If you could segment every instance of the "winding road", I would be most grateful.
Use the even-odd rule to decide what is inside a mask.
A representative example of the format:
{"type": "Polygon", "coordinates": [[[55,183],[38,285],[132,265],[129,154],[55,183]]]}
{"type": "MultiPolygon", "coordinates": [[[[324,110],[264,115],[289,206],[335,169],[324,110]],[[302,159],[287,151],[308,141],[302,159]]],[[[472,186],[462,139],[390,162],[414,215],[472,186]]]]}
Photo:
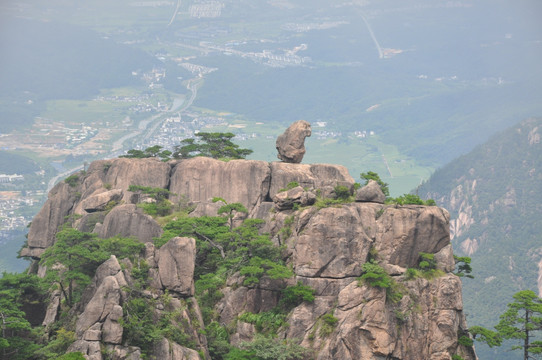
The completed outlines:
{"type": "Polygon", "coordinates": [[[169,23],[168,24],[169,27],[173,22],[180,8],[181,4],[181,0],[178,0],[176,8],[174,13],[169,23]]]}
{"type": "Polygon", "coordinates": [[[384,55],[381,47],[378,42],[370,25],[366,18],[362,13],[361,16],[365,24],[376,47],[379,55],[379,58],[382,59],[384,58],[384,55]]]}

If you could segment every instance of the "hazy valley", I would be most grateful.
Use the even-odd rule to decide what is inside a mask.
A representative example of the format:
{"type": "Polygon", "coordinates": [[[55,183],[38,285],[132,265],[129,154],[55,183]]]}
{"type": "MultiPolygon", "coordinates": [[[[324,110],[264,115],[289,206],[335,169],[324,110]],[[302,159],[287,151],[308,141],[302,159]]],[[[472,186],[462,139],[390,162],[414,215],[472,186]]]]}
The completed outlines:
{"type": "Polygon", "coordinates": [[[472,256],[475,279],[463,282],[468,325],[492,323],[518,288],[538,289],[540,227],[539,142],[535,142],[539,120],[519,121],[542,115],[542,71],[539,65],[542,54],[542,31],[537,16],[542,10],[538,1],[431,1],[427,0],[331,1],[102,1],[80,4],[54,0],[43,4],[37,1],[18,2],[8,1],[0,4],[0,47],[5,56],[0,62],[0,219],[1,270],[22,271],[29,263],[14,258],[25,240],[26,226],[45,202],[48,189],[75,171],[87,169],[91,161],[118,157],[129,149],[160,145],[168,150],[199,131],[232,131],[238,144],[255,151],[247,158],[276,162],[275,139],[292,122],[303,118],[312,124],[313,135],[306,140],[305,164],[326,163],[345,165],[356,182],[361,172],[375,171],[389,184],[393,196],[417,190],[420,196],[433,198],[451,213],[452,243],[457,254],[472,256]]]}

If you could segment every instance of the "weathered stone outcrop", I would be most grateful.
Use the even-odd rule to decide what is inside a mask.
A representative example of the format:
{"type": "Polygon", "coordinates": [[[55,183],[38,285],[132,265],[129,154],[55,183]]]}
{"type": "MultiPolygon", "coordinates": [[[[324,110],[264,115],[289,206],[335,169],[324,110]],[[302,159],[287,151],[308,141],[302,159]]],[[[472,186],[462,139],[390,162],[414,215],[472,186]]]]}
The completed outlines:
{"type": "Polygon", "coordinates": [[[369,180],[369,182],[364,186],[357,190],[356,194],[356,198],[355,198],[357,202],[374,202],[384,204],[386,197],[377,182],[373,180],[369,180]]]}
{"type": "Polygon", "coordinates": [[[335,278],[355,277],[361,275],[361,266],[367,258],[374,239],[371,234],[374,230],[367,228],[376,225],[374,219],[374,212],[372,208],[358,208],[354,206],[345,206],[340,208],[324,208],[312,215],[307,223],[303,228],[298,230],[293,255],[294,270],[297,275],[308,277],[335,278]],[[371,221],[363,223],[360,218],[372,218],[371,221]]]}
{"type": "Polygon", "coordinates": [[[95,193],[81,201],[80,205],[82,209],[86,213],[90,213],[98,211],[102,211],[106,209],[106,206],[112,202],[118,202],[122,198],[123,192],[121,189],[116,189],[112,190],[99,193],[95,193]]]}
{"type": "Polygon", "coordinates": [[[100,344],[118,345],[122,344],[123,329],[119,321],[123,317],[122,299],[127,297],[123,293],[122,288],[129,285],[119,263],[113,254],[111,258],[98,267],[93,282],[84,295],[81,306],[84,306],[84,310],[80,315],[77,320],[75,332],[78,340],[70,346],[69,351],[80,351],[90,359],[101,360],[102,356],[100,349],[100,344]]]}
{"type": "Polygon", "coordinates": [[[420,252],[431,253],[436,253],[446,246],[450,244],[449,225],[449,215],[447,211],[436,206],[432,207],[411,205],[398,208],[393,207],[387,207],[378,220],[375,247],[385,264],[396,265],[404,268],[417,266],[420,252]]]}
{"type": "MultiPolygon", "coordinates": [[[[112,188],[119,189],[126,191],[130,185],[135,185],[162,188],[167,188],[169,184],[171,168],[169,164],[165,163],[155,158],[136,159],[138,160],[124,158],[120,158],[101,165],[101,169],[96,169],[96,171],[101,171],[105,173],[103,182],[112,186],[112,188]]],[[[91,166],[89,172],[94,170],[95,168],[91,166]]]]}
{"type": "Polygon", "coordinates": [[[314,204],[317,198],[317,197],[314,193],[310,191],[305,191],[302,187],[298,186],[288,190],[277,193],[273,198],[273,201],[277,210],[282,211],[294,208],[294,204],[301,206],[309,206],[314,204]]]}
{"type": "Polygon", "coordinates": [[[194,238],[185,238],[175,237],[155,252],[155,260],[158,266],[158,272],[163,288],[184,296],[194,296],[194,278],[193,280],[196,254],[196,244],[194,238]]]}
{"type": "Polygon", "coordinates": [[[353,281],[341,290],[337,297],[320,297],[312,304],[305,304],[295,309],[285,334],[286,338],[302,337],[302,345],[311,348],[319,349],[315,359],[379,359],[383,358],[406,359],[451,359],[451,355],[463,351],[462,357],[470,358],[467,350],[458,350],[457,331],[467,329],[462,311],[461,290],[461,281],[455,276],[450,274],[431,281],[422,278],[401,283],[408,289],[401,300],[395,304],[386,298],[386,289],[358,285],[357,281],[353,281]],[[331,312],[337,320],[337,324],[332,333],[326,337],[319,335],[319,328],[323,326],[320,317],[331,312]]]}
{"type": "MultiPolygon", "coordinates": [[[[121,300],[122,296],[120,288],[128,284],[119,263],[113,254],[110,259],[102,264],[97,270],[93,283],[86,294],[86,298],[91,298],[86,304],[83,312],[79,317],[76,326],[76,333],[78,337],[82,336],[88,331],[94,332],[101,331],[101,326],[111,313],[112,320],[117,321],[122,315],[121,300]],[[100,322],[99,326],[95,325],[100,322]]],[[[122,328],[120,328],[120,337],[122,337],[122,328]]],[[[112,336],[118,337],[117,334],[112,336]]]]}
{"type": "Polygon", "coordinates": [[[54,243],[57,230],[60,226],[66,222],[65,217],[69,215],[70,211],[73,207],[76,200],[76,192],[73,187],[64,182],[60,182],[50,191],[48,199],[42,208],[32,221],[28,235],[28,246],[22,250],[21,255],[26,256],[39,257],[44,252],[46,248],[50,246],[54,243]]]}
{"type": "Polygon", "coordinates": [[[300,163],[302,160],[305,153],[305,148],[304,144],[305,138],[311,136],[311,124],[304,120],[299,120],[290,125],[285,131],[284,133],[279,136],[276,141],[276,146],[278,153],[278,158],[283,161],[289,163],[300,163]]]}
{"type": "Polygon", "coordinates": [[[202,157],[198,157],[178,162],[174,167],[171,179],[170,191],[180,196],[184,196],[192,202],[209,202],[214,197],[222,197],[229,203],[239,202],[250,210],[266,199],[269,189],[269,184],[271,179],[269,166],[267,162],[252,160],[233,160],[226,162],[214,159],[202,157]]]}
{"type": "Polygon", "coordinates": [[[95,229],[101,238],[107,238],[119,235],[125,237],[135,237],[144,242],[151,242],[153,237],[159,237],[162,232],[160,225],[150,216],[145,214],[142,209],[133,204],[120,205],[112,209],[105,217],[103,224],[95,229]]]}

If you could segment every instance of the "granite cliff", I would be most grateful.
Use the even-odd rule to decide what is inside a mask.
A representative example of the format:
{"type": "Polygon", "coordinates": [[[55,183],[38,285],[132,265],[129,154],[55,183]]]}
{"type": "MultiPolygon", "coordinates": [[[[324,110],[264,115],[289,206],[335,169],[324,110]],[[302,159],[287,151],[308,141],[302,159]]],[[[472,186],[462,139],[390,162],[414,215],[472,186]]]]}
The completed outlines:
{"type": "MultiPolygon", "coordinates": [[[[80,300],[69,312],[76,320],[73,326],[76,339],[68,350],[81,352],[89,359],[142,359],[142,345],[130,342],[126,335],[128,320],[135,300],[144,298],[153,319],[166,319],[177,331],[154,340],[145,355],[158,359],[217,359],[217,332],[209,327],[203,296],[196,293],[195,284],[201,271],[198,258],[200,241],[221,248],[206,234],[190,237],[176,235],[159,244],[156,239],[164,239],[165,217],[146,215],[141,205],[157,201],[132,186],[166,189],[171,204],[190,209],[189,217],[216,216],[222,202],[242,205],[247,209],[231,215],[230,225],[233,229],[248,219],[264,219],[258,227],[260,234],[268,234],[291,275],[280,277],[264,275],[254,283],[244,281],[247,276],[239,271],[229,274],[210,310],[217,326],[224,330],[223,341],[240,348],[256,339],[267,325],[253,320],[259,314],[267,314],[283,304],[285,289],[297,286],[311,290],[313,296],[281,310],[284,316],[273,333],[275,341],[283,341],[305,348],[297,359],[476,359],[473,347],[463,340],[468,337],[462,301],[461,281],[453,272],[455,265],[450,240],[448,211],[438,207],[385,205],[378,186],[369,183],[348,200],[339,201],[341,190],[354,195],[354,180],[343,166],[238,160],[226,162],[201,157],[164,163],[154,159],[114,159],[93,162],[88,169],[54,186],[46,203],[32,222],[22,255],[36,260],[32,270],[44,276],[49,269],[38,261],[55,242],[57,233],[67,226],[105,238],[118,235],[136,238],[146,246],[140,254],[120,260],[113,255],[98,267],[90,285],[85,288],[80,300]],[[391,286],[381,286],[360,278],[369,272],[368,263],[375,267],[391,286]],[[431,276],[424,276],[420,266],[420,254],[428,254],[434,267],[431,276]],[[137,293],[133,290],[143,276],[146,281],[137,293]]],[[[46,328],[54,327],[62,312],[61,292],[50,293],[49,305],[41,320],[46,328]]]]}

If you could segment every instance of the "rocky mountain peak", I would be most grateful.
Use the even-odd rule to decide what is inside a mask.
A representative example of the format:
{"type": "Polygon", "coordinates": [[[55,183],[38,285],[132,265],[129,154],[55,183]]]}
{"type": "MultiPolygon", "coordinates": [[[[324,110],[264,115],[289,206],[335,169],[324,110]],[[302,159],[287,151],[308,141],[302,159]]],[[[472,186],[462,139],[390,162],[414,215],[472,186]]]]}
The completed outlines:
{"type": "MultiPolygon", "coordinates": [[[[76,307],[75,341],[68,350],[81,352],[89,359],[104,359],[102,348],[115,359],[141,359],[143,353],[162,359],[222,359],[218,344],[246,351],[254,342],[267,341],[269,346],[280,346],[276,338],[298,347],[306,359],[451,359],[455,355],[468,359],[476,359],[473,348],[458,341],[467,331],[461,296],[461,281],[453,272],[455,265],[450,243],[450,219],[447,211],[439,207],[386,205],[377,186],[372,182],[354,194],[354,181],[345,168],[337,165],[234,160],[226,162],[208,158],[197,157],[165,163],[152,159],[116,159],[93,162],[87,172],[78,174],[57,185],[50,193],[47,202],[32,223],[23,255],[39,259],[55,242],[58,231],[67,224],[81,231],[94,232],[100,239],[114,236],[135,237],[145,244],[144,252],[120,261],[114,256],[100,265],[76,307]],[[209,256],[231,260],[229,252],[243,249],[232,247],[233,242],[244,240],[251,228],[260,243],[279,255],[275,263],[264,262],[268,254],[250,255],[246,266],[229,274],[213,288],[218,294],[210,304],[211,287],[201,291],[201,280],[219,279],[223,275],[210,273],[204,276],[209,256]],[[163,335],[149,344],[134,343],[130,315],[137,311],[147,314],[138,304],[145,304],[149,317],[166,329],[175,328],[180,337],[161,329],[163,335]],[[149,204],[158,205],[157,193],[166,195],[169,206],[192,209],[185,222],[193,227],[182,231],[177,222],[182,215],[148,214],[149,204]],[[240,204],[247,210],[226,213],[228,221],[212,232],[199,230],[198,219],[216,219],[225,204],[240,204]],[[427,258],[429,268],[420,267],[421,255],[427,258]],[[230,237],[226,241],[216,234],[218,230],[230,237]],[[246,221],[257,218],[263,220],[250,226],[246,221]],[[217,340],[217,331],[223,331],[223,342],[217,340]],[[301,291],[305,297],[298,299],[293,291],[301,291]],[[339,189],[346,190],[351,196],[339,195],[339,189]],[[183,231],[192,232],[192,237],[182,236],[183,231]],[[275,320],[257,320],[273,316],[275,320]]],[[[56,292],[47,313],[45,326],[51,326],[62,311],[56,292]]]]}

